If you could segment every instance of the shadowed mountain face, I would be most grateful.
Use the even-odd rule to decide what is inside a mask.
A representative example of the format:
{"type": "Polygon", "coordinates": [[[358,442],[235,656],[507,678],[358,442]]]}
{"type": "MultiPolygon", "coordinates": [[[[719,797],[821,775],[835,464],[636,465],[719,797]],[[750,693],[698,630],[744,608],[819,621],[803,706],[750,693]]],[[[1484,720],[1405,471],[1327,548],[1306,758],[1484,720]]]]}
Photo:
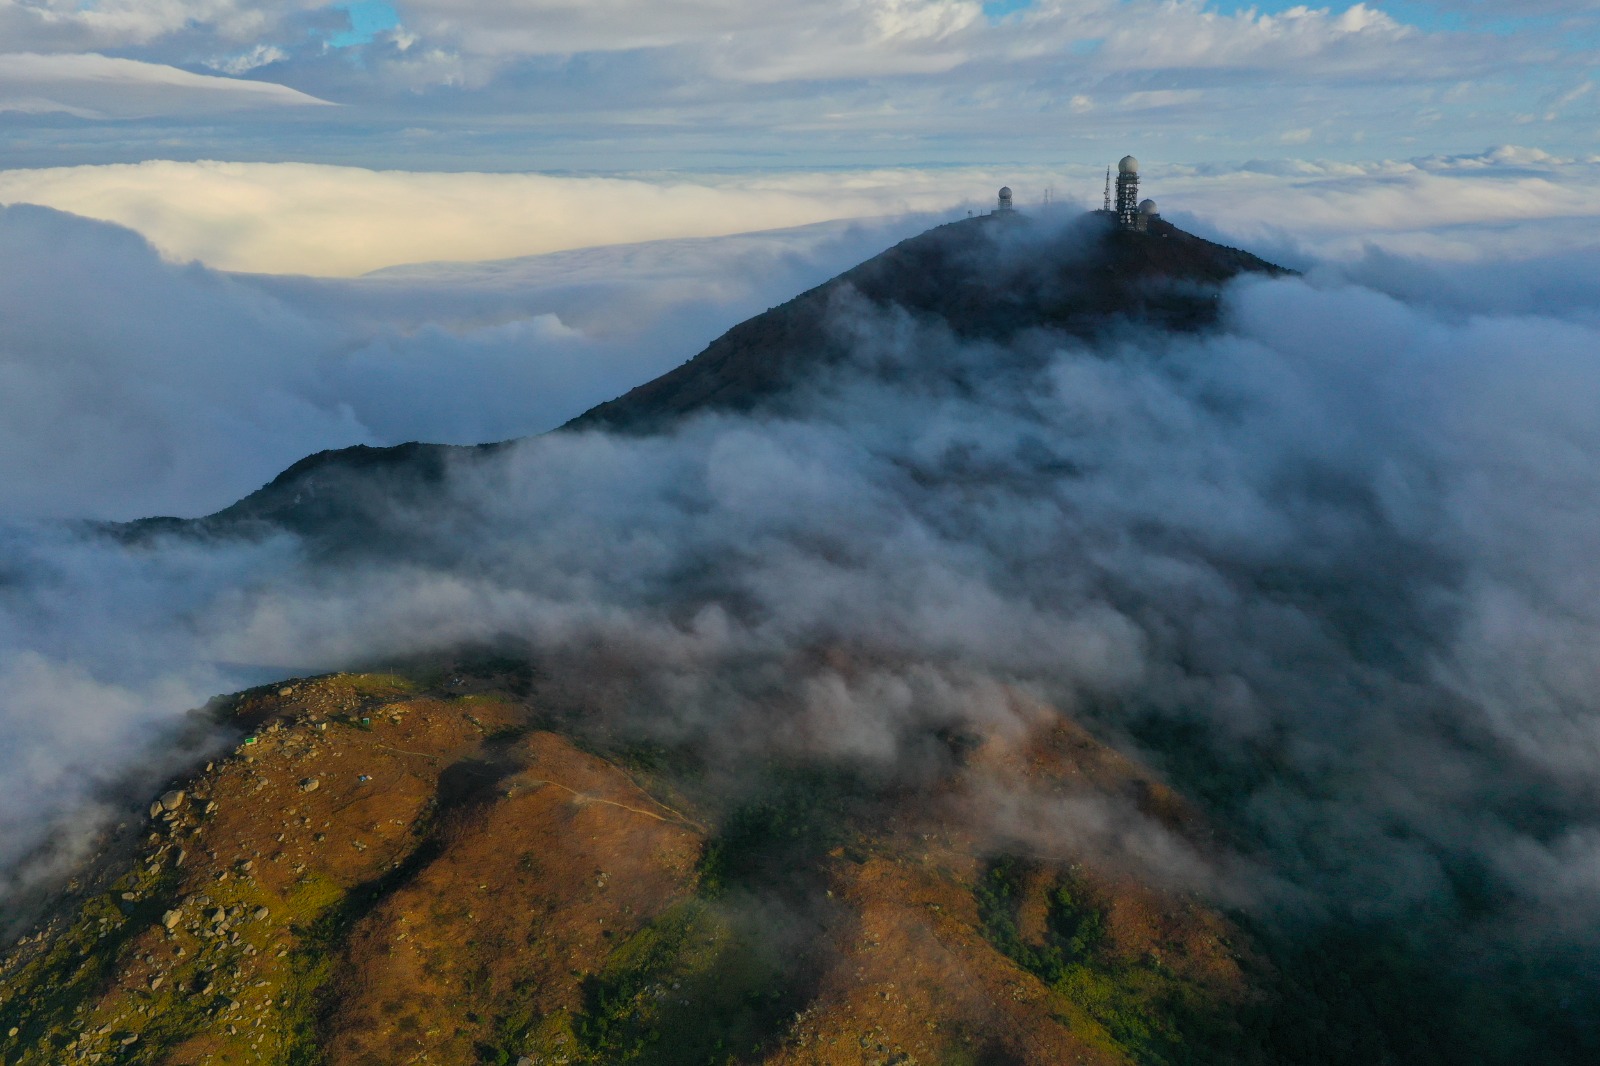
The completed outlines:
{"type": "Polygon", "coordinates": [[[711,409],[746,411],[768,402],[809,375],[848,356],[850,337],[833,325],[844,305],[856,301],[878,311],[896,309],[918,320],[938,322],[961,340],[1007,342],[1028,331],[1048,331],[1087,340],[1103,339],[1131,325],[1167,330],[1200,330],[1215,323],[1221,286],[1245,271],[1277,276],[1289,272],[1245,252],[1216,245],[1157,220],[1148,234],[1117,231],[1103,214],[1092,214],[1051,226],[1017,215],[990,215],[945,225],[903,242],[833,280],[729,331],[689,363],[575,419],[569,426],[638,432],[658,429],[692,412],[711,409]]]}
{"type": "MultiPolygon", "coordinates": [[[[695,413],[781,411],[790,392],[815,381],[849,358],[854,346],[848,323],[863,313],[896,313],[969,342],[1009,342],[1028,334],[1093,342],[1132,328],[1197,331],[1216,323],[1221,286],[1243,273],[1279,276],[1290,272],[1242,251],[1216,245],[1157,220],[1148,234],[1119,232],[1099,213],[1046,223],[1022,215],[984,216],[941,226],[901,243],[834,279],[732,329],[684,365],[572,420],[566,429],[598,429],[635,434],[663,431],[695,413]]],[[[298,462],[265,487],[213,516],[198,520],[149,519],[125,527],[134,535],[174,531],[250,536],[280,528],[333,544],[370,538],[374,529],[392,529],[395,502],[413,505],[436,491],[447,468],[496,454],[500,446],[461,447],[415,443],[386,448],[363,446],[320,453],[298,462]]]]}

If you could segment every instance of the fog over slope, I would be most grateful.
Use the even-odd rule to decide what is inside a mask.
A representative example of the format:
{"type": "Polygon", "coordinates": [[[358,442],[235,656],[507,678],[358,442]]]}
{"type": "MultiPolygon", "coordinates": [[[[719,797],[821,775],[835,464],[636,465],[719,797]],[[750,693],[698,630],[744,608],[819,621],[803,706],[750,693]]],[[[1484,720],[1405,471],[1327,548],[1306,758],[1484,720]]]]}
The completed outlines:
{"type": "Polygon", "coordinates": [[[815,226],[786,232],[589,250],[503,263],[422,267],[352,281],[239,275],[166,262],[132,231],[30,205],[0,206],[0,515],[128,520],[153,514],[200,515],[231,503],[301,457],[324,448],[415,440],[472,443],[542,432],[687,358],[730,324],[823,280],[933,221],[919,217],[815,226]]]}
{"type": "MultiPolygon", "coordinates": [[[[708,416],[642,439],[571,432],[531,439],[451,478],[438,499],[393,501],[412,537],[404,553],[326,564],[288,536],[250,543],[162,539],[133,548],[52,523],[11,524],[0,547],[0,839],[11,876],[46,826],[155,749],[182,709],[242,685],[466,641],[510,640],[578,680],[604,677],[622,729],[701,741],[729,763],[775,753],[825,754],[916,779],[934,729],[1026,729],[1009,687],[1061,708],[1150,756],[1207,804],[1227,830],[1222,856],[1199,856],[1129,810],[1015,807],[999,785],[989,817],[995,838],[1122,853],[1149,875],[1264,913],[1445,923],[1484,957],[1561,951],[1592,961],[1600,892],[1600,432],[1595,253],[1486,271],[1377,256],[1300,279],[1242,279],[1226,292],[1223,328],[1201,336],[1128,332],[1104,349],[1037,332],[1008,345],[959,343],[941,324],[841,301],[830,326],[855,352],[782,418],[708,416]],[[843,672],[822,651],[845,647],[867,667],[843,672]]],[[[225,299],[239,283],[200,274],[225,299]]],[[[994,254],[1030,255],[1026,240],[994,254]]]]}

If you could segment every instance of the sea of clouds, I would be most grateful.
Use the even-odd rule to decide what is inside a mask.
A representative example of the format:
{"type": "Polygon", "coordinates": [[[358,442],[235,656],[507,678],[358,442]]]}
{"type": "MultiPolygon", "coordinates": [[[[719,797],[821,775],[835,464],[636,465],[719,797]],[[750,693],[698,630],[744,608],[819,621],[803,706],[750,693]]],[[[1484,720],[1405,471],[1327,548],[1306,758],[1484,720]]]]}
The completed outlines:
{"type": "MultiPolygon", "coordinates": [[[[244,277],[166,261],[129,231],[29,206],[0,212],[0,245],[29,250],[30,269],[0,270],[6,522],[0,540],[0,864],[25,882],[29,849],[133,767],[157,756],[188,708],[245,685],[463,642],[512,639],[551,662],[620,664],[631,726],[729,756],[788,751],[913,772],[937,729],[1024,736],[1050,704],[1166,766],[1159,736],[1182,736],[1196,760],[1235,782],[1215,803],[1238,854],[1202,856],[1128,809],[1039,806],[998,782],[990,811],[1026,811],[994,834],[1136,857],[1152,875],[1241,904],[1390,917],[1453,899],[1464,863],[1500,895],[1482,944],[1553,941],[1590,950],[1600,899],[1600,421],[1600,231],[1582,217],[1455,218],[1406,251],[1286,218],[1276,236],[1305,276],[1239,281],[1226,292],[1221,329],[1202,337],[1130,333],[1097,349],[1063,336],[979,343],[892,310],[843,301],[831,325],[855,352],[779,415],[708,415],[649,438],[562,432],[458,467],[433,499],[396,502],[406,550],[325,557],[287,535],[245,542],[161,538],[128,545],[62,519],[210,510],[308,450],[359,441],[497,439],[546,428],[678,362],[723,327],[930,223],[928,218],[576,253],[548,260],[396,271],[355,281],[244,277]]],[[[1528,195],[1549,180],[1494,173],[1489,189],[1528,195]]],[[[1039,224],[1057,242],[1083,239],[1061,218],[1039,224]]],[[[994,248],[1001,258],[1030,255],[1023,241],[994,248]]]]}

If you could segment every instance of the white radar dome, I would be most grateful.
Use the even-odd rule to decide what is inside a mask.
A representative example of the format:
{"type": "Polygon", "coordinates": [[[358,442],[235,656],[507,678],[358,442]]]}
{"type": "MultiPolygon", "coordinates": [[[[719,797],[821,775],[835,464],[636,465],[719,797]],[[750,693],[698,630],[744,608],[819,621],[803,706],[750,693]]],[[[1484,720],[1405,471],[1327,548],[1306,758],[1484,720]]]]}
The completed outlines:
{"type": "Polygon", "coordinates": [[[1012,195],[1012,190],[1008,187],[1002,187],[999,191],[999,196],[1003,198],[1010,198],[1012,195]]]}
{"type": "Polygon", "coordinates": [[[1134,175],[1138,173],[1138,160],[1134,157],[1130,155],[1122,158],[1118,164],[1118,173],[1125,175],[1134,175]]]}
{"type": "Polygon", "coordinates": [[[1139,210],[1143,215],[1150,216],[1155,216],[1159,215],[1159,210],[1158,205],[1153,199],[1146,199],[1139,204],[1139,210]]]}

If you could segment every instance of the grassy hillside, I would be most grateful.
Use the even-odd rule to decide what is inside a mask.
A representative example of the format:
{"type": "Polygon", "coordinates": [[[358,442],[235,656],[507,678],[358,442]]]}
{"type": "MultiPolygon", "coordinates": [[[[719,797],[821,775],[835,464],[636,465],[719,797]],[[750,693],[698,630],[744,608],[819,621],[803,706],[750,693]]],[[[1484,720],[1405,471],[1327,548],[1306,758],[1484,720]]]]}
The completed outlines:
{"type": "MultiPolygon", "coordinates": [[[[77,1062],[142,1064],[639,1063],[1181,1063],[1188,1045],[1210,1046],[1235,1009],[1252,1001],[1226,920],[1197,903],[1059,858],[994,855],[947,809],[875,787],[839,767],[766,767],[733,794],[711,788],[690,758],[654,749],[614,748],[551,728],[513,672],[475,678],[452,670],[427,681],[390,675],[339,675],[252,691],[228,702],[225,722],[239,737],[232,752],[172,784],[174,792],[122,832],[137,840],[129,861],[112,844],[36,931],[0,959],[0,1057],[19,1066],[77,1062]]],[[[1133,787],[1140,772],[1062,723],[1024,752],[976,749],[973,758],[1013,760],[1042,793],[1133,787]]],[[[970,783],[957,773],[939,791],[954,802],[970,783]]]]}

